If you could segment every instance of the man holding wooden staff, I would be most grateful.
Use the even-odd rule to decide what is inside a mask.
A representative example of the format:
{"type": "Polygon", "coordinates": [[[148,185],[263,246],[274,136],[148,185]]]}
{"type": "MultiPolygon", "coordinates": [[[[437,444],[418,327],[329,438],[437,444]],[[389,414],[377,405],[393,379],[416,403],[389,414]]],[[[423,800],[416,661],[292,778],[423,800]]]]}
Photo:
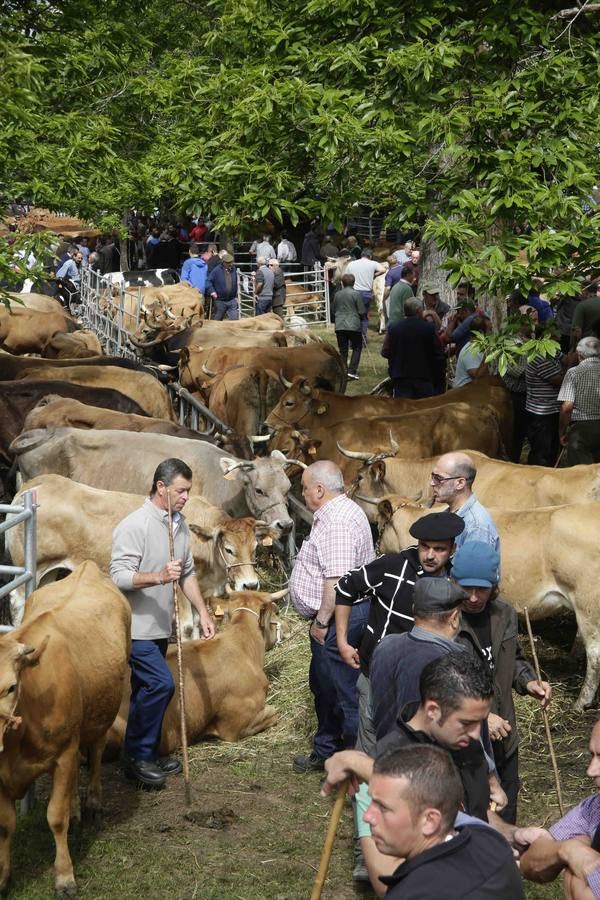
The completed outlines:
{"type": "Polygon", "coordinates": [[[165,659],[172,628],[173,606],[173,583],[177,582],[185,595],[198,612],[204,638],[214,637],[214,625],[206,607],[194,570],[189,531],[181,513],[188,499],[192,481],[192,470],[181,460],[173,458],[162,461],[155,471],[150,496],[141,507],[122,520],[114,529],[110,569],[111,578],[128,599],[132,610],[131,685],[131,701],[124,746],[126,759],[125,776],[149,788],[162,788],[168,775],[182,772],[181,762],[173,757],[159,758],[158,751],[163,717],[174,691],[173,679],[165,659]],[[169,527],[169,508],[171,509],[174,544],[174,559],[170,558],[169,527]]]}

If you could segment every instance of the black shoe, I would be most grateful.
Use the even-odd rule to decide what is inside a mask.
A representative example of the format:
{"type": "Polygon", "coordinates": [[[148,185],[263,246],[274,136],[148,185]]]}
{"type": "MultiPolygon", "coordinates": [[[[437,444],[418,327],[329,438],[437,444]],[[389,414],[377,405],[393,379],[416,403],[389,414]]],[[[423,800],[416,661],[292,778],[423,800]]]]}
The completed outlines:
{"type": "Polygon", "coordinates": [[[156,759],[156,765],[166,776],[180,774],[183,770],[181,761],[175,757],[171,756],[167,756],[165,757],[160,757],[156,759]]]}
{"type": "Polygon", "coordinates": [[[313,751],[308,755],[298,755],[293,758],[293,771],[297,773],[320,772],[324,771],[325,759],[320,757],[313,751]]]}
{"type": "Polygon", "coordinates": [[[166,775],[155,763],[150,760],[136,760],[130,759],[125,762],[124,773],[127,778],[135,781],[147,787],[159,789],[163,787],[166,781],[166,775]]]}

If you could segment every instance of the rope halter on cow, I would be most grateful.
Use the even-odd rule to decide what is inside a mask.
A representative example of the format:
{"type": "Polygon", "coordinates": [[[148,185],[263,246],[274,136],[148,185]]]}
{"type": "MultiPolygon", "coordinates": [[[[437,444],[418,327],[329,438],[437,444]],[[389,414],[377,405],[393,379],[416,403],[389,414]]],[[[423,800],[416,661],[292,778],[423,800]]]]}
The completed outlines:
{"type": "MultiPolygon", "coordinates": [[[[271,619],[270,624],[275,626],[276,634],[275,647],[282,643],[281,630],[281,622],[276,619],[271,619]]],[[[232,616],[236,611],[246,611],[251,613],[257,617],[260,621],[260,614],[253,610],[247,607],[240,606],[231,611],[232,616]]]]}

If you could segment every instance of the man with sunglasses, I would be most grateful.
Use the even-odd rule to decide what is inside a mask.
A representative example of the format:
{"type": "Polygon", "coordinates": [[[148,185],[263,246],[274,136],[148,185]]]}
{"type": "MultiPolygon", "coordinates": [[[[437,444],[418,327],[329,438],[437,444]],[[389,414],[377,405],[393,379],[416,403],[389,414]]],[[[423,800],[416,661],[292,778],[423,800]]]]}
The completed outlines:
{"type": "Polygon", "coordinates": [[[449,511],[461,517],[465,524],[464,530],[455,539],[457,549],[466,542],[479,541],[492,545],[500,553],[500,542],[498,532],[494,522],[488,511],[477,499],[472,490],[472,486],[476,476],[477,470],[471,458],[463,452],[446,453],[438,459],[432,471],[430,484],[435,502],[448,504],[449,511]]]}

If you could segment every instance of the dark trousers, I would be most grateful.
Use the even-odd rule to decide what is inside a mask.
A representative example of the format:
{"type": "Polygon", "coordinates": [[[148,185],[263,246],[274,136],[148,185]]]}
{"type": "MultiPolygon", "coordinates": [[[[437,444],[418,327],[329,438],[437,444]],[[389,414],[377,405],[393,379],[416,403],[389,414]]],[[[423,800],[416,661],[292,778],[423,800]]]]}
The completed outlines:
{"type": "Polygon", "coordinates": [[[393,396],[397,398],[412,398],[416,399],[421,398],[433,396],[433,385],[430,381],[426,381],[417,379],[401,378],[395,378],[393,381],[393,396]]]}
{"type": "MultiPolygon", "coordinates": [[[[354,748],[358,729],[358,697],[356,684],[360,670],[349,667],[341,658],[337,647],[335,623],[332,619],[323,646],[311,637],[311,659],[309,671],[309,687],[313,694],[317,721],[317,730],[312,744],[316,756],[326,759],[342,748],[354,748]]],[[[359,644],[369,616],[369,601],[352,606],[348,628],[348,642],[356,648],[359,644]]]]}
{"type": "Polygon", "coordinates": [[[359,364],[362,350],[363,337],[361,331],[340,330],[336,332],[336,337],[340,354],[343,360],[347,363],[348,357],[348,350],[350,346],[352,351],[348,370],[352,374],[357,374],[359,364]]]}
{"type": "Polygon", "coordinates": [[[235,320],[239,319],[239,310],[237,298],[233,298],[229,300],[220,300],[218,299],[213,302],[212,313],[211,318],[215,320],[223,320],[226,315],[229,320],[235,320]]]}
{"type": "Polygon", "coordinates": [[[163,718],[174,691],[174,684],[172,676],[165,660],[168,643],[167,638],[158,640],[133,640],[129,662],[131,669],[131,699],[124,745],[125,754],[134,760],[154,760],[157,755],[163,718]]]}
{"type": "Polygon", "coordinates": [[[553,467],[556,462],[559,450],[559,441],[558,428],[559,414],[541,415],[529,413],[528,434],[530,449],[528,460],[528,465],[539,465],[553,467]]]}
{"type": "Polygon", "coordinates": [[[367,338],[368,330],[368,319],[370,310],[370,306],[372,298],[372,292],[368,291],[360,291],[361,296],[365,307],[365,318],[361,322],[361,332],[365,339],[367,338]]]}
{"type": "Polygon", "coordinates": [[[256,315],[264,314],[270,311],[272,307],[272,295],[264,298],[259,295],[256,300],[256,315]]]}
{"type": "Polygon", "coordinates": [[[283,305],[279,305],[277,306],[273,306],[272,311],[272,312],[276,314],[282,319],[284,319],[285,315],[285,306],[283,305]]]}
{"type": "Polygon", "coordinates": [[[584,420],[580,421],[572,421],[569,427],[568,434],[567,457],[569,466],[580,464],[588,464],[600,462],[600,420],[584,420]]]}
{"type": "Polygon", "coordinates": [[[501,785],[507,796],[508,801],[505,809],[499,812],[500,817],[506,822],[511,824],[515,824],[517,819],[517,809],[518,793],[520,785],[518,771],[518,749],[506,759],[503,759],[501,752],[495,760],[499,778],[501,785]]]}
{"type": "Polygon", "coordinates": [[[523,446],[527,436],[529,416],[525,408],[526,400],[526,393],[511,392],[510,393],[513,409],[513,444],[510,456],[511,461],[516,462],[520,462],[523,446]]]}

